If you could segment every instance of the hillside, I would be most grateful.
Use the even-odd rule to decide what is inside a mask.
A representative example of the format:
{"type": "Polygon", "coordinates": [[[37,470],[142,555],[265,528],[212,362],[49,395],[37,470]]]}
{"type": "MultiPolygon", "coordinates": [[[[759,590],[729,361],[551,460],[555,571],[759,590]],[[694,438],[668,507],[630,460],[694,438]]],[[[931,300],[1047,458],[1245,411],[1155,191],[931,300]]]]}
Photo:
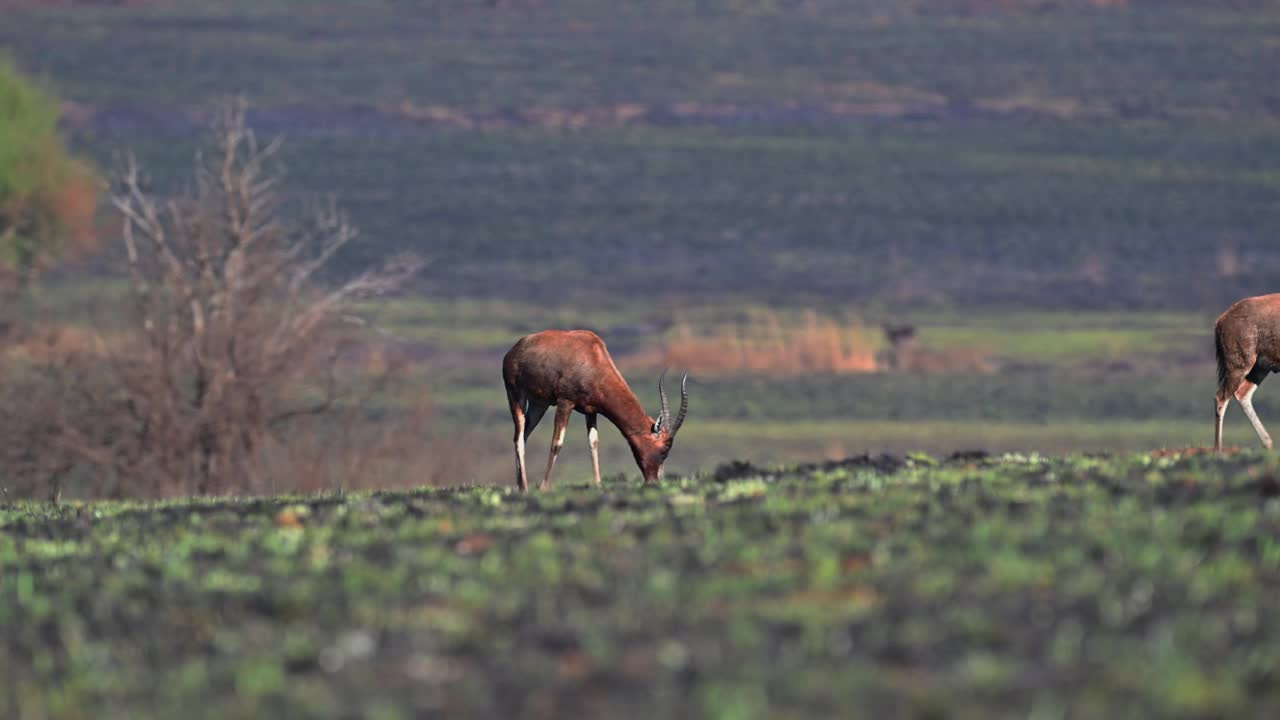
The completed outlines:
{"type": "Polygon", "coordinates": [[[71,99],[66,121],[80,145],[109,166],[120,149],[138,149],[165,183],[189,164],[196,111],[219,94],[244,92],[256,103],[259,128],[288,135],[289,168],[306,191],[337,194],[351,208],[368,241],[345,258],[352,263],[410,246],[436,257],[429,289],[473,297],[500,296],[558,302],[662,288],[664,298],[753,297],[791,304],[846,300],[883,306],[1010,305],[1069,308],[1211,308],[1275,284],[1280,262],[1273,240],[1280,226],[1280,177],[1268,160],[1280,154],[1280,101],[1269,73],[1280,64],[1280,3],[1212,3],[741,1],[625,3],[537,0],[405,3],[261,2],[154,2],[116,5],[62,4],[7,7],[0,44],[71,99]]]}

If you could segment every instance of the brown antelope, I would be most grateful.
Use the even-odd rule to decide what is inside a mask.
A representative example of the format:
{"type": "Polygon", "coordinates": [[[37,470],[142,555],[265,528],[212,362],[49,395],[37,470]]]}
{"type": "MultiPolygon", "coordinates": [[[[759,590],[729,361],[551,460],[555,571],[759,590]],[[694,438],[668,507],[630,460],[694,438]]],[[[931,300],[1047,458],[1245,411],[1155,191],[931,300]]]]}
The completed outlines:
{"type": "Polygon", "coordinates": [[[1280,369],[1280,293],[1245,298],[1235,303],[1219,316],[1215,324],[1215,338],[1217,369],[1217,384],[1215,414],[1215,450],[1221,450],[1224,414],[1231,397],[1235,396],[1265,448],[1271,449],[1272,441],[1253,408],[1252,398],[1257,388],[1270,373],[1280,369]]]}
{"type": "Polygon", "coordinates": [[[680,409],[672,421],[667,398],[659,378],[660,415],[655,419],[649,417],[613,362],[602,339],[592,332],[584,330],[548,330],[521,337],[503,359],[503,377],[515,429],[514,436],[517,471],[517,484],[521,491],[527,490],[525,443],[549,406],[556,406],[555,424],[549,459],[541,490],[549,490],[551,474],[564,439],[571,413],[574,409],[585,414],[595,485],[601,486],[598,452],[597,415],[604,415],[618,428],[628,443],[646,484],[657,483],[662,478],[662,466],[687,413],[687,373],[681,384],[680,409]]]}

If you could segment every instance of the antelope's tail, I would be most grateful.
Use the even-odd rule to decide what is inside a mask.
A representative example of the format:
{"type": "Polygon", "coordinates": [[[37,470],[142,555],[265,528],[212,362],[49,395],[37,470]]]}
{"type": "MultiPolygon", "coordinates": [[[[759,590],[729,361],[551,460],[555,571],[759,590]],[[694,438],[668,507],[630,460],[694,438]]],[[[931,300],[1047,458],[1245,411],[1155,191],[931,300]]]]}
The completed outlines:
{"type": "Polygon", "coordinates": [[[1229,397],[1235,388],[1227,388],[1228,380],[1228,372],[1223,328],[1219,325],[1215,325],[1215,350],[1217,370],[1217,398],[1229,397]]]}

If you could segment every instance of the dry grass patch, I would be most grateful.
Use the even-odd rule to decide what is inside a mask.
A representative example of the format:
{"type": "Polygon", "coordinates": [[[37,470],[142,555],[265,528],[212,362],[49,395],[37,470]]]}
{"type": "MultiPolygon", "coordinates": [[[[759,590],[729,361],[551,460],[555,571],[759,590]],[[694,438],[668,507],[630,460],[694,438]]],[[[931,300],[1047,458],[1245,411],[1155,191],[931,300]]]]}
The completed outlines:
{"type": "Polygon", "coordinates": [[[807,309],[797,323],[778,312],[766,311],[752,313],[744,322],[720,323],[704,330],[684,321],[677,323],[661,350],[631,355],[629,364],[650,366],[667,365],[687,369],[691,372],[718,373],[744,372],[778,374],[794,374],[818,372],[843,374],[877,371],[877,331],[868,329],[859,323],[842,323],[807,309]]]}

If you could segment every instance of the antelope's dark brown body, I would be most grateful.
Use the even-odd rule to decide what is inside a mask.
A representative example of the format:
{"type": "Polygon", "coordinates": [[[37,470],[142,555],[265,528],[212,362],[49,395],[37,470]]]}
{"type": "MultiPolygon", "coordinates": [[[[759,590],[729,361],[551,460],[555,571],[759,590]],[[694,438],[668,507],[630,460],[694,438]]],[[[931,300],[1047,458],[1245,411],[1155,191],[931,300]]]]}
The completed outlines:
{"type": "Polygon", "coordinates": [[[671,419],[661,379],[658,386],[662,409],[657,420],[649,417],[612,360],[602,338],[587,330],[548,330],[525,336],[517,341],[503,359],[503,377],[516,430],[517,483],[522,490],[528,488],[524,457],[525,443],[548,407],[556,406],[555,428],[547,472],[541,487],[548,488],[556,457],[564,439],[565,428],[572,411],[577,410],[586,416],[595,482],[599,485],[597,414],[608,418],[624,436],[647,483],[657,482],[661,476],[661,469],[687,411],[687,390],[682,382],[681,405],[677,418],[671,419]]]}
{"type": "Polygon", "coordinates": [[[1215,402],[1215,449],[1221,449],[1223,420],[1226,408],[1231,398],[1235,397],[1250,421],[1264,446],[1270,449],[1272,441],[1253,408],[1252,397],[1257,388],[1270,373],[1280,369],[1280,294],[1268,294],[1245,298],[1235,303],[1219,316],[1215,324],[1215,345],[1218,381],[1215,402]]]}
{"type": "Polygon", "coordinates": [[[521,388],[529,397],[550,405],[562,400],[573,401],[574,409],[584,414],[601,413],[617,425],[620,419],[624,421],[641,417],[648,420],[640,404],[612,360],[602,339],[593,332],[582,330],[549,330],[522,337],[504,357],[503,370],[504,382],[508,388],[521,388]]]}

